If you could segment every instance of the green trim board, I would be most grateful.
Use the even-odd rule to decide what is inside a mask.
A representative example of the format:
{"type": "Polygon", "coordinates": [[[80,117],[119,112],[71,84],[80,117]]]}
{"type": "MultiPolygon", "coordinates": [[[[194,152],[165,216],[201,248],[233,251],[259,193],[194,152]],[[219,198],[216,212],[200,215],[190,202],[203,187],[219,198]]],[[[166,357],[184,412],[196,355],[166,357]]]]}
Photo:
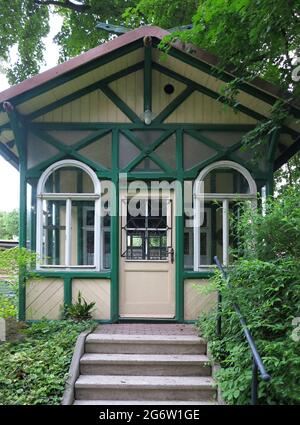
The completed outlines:
{"type": "Polygon", "coordinates": [[[19,160],[18,158],[7,146],[0,142],[0,153],[6,161],[10,163],[15,169],[19,170],[19,160]]]}
{"type": "MultiPolygon", "coordinates": [[[[18,115],[14,109],[7,111],[7,112],[14,135],[19,155],[20,188],[19,197],[20,201],[19,208],[19,248],[26,248],[27,242],[27,209],[26,205],[27,199],[27,192],[26,169],[27,159],[26,155],[27,153],[26,148],[27,132],[21,123],[18,115]]],[[[21,267],[19,274],[19,292],[18,319],[24,322],[26,314],[26,267],[21,267]]]]}
{"type": "Polygon", "coordinates": [[[131,130],[135,129],[152,130],[171,130],[181,129],[184,125],[184,129],[220,131],[250,131],[255,128],[255,124],[216,124],[212,123],[204,124],[174,123],[155,123],[154,121],[148,126],[141,122],[140,124],[135,123],[95,122],[97,123],[85,122],[78,123],[68,122],[32,122],[28,124],[32,130],[40,130],[49,131],[57,130],[61,131],[66,130],[72,131],[95,130],[105,130],[115,128],[122,130],[131,130]]]}
{"type": "Polygon", "coordinates": [[[133,122],[137,123],[142,122],[138,116],[136,114],[119,96],[107,85],[103,85],[100,89],[123,113],[125,115],[133,122]]]}
{"type": "Polygon", "coordinates": [[[144,47],[144,111],[148,110],[152,112],[152,48],[151,44],[144,47]]]}
{"type": "Polygon", "coordinates": [[[177,179],[180,183],[180,190],[175,192],[175,203],[177,209],[175,219],[175,268],[176,300],[176,320],[182,322],[184,318],[184,283],[183,279],[184,261],[184,213],[183,215],[184,207],[184,195],[183,150],[183,130],[177,130],[176,139],[176,149],[177,153],[176,157],[177,179]]]}
{"type": "Polygon", "coordinates": [[[70,306],[72,303],[72,278],[68,277],[64,277],[64,306],[70,306]]]}
{"type": "Polygon", "coordinates": [[[114,323],[118,321],[119,317],[119,249],[120,251],[119,242],[119,230],[120,226],[119,219],[119,174],[118,170],[119,160],[119,135],[117,129],[113,129],[112,140],[112,169],[114,170],[112,178],[115,187],[115,191],[113,201],[112,208],[114,208],[115,214],[112,214],[111,221],[111,241],[110,239],[111,247],[111,294],[110,292],[111,300],[111,321],[114,323]]]}
{"type": "Polygon", "coordinates": [[[62,278],[62,279],[66,278],[75,279],[73,278],[95,279],[111,279],[111,272],[109,271],[102,272],[70,270],[71,271],[60,270],[56,269],[56,270],[49,271],[49,270],[45,271],[41,270],[33,270],[32,273],[35,277],[41,277],[62,278]]]}

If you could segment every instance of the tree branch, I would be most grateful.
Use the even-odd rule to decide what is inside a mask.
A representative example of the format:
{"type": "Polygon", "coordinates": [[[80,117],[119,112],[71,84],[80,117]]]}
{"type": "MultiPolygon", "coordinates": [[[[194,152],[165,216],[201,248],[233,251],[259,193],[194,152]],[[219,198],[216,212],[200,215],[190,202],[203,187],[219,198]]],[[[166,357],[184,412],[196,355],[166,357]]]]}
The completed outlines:
{"type": "Polygon", "coordinates": [[[78,12],[83,13],[90,9],[90,5],[81,4],[75,4],[68,0],[63,1],[47,0],[34,0],[35,4],[43,6],[47,6],[52,5],[56,7],[60,7],[69,9],[78,12]]]}

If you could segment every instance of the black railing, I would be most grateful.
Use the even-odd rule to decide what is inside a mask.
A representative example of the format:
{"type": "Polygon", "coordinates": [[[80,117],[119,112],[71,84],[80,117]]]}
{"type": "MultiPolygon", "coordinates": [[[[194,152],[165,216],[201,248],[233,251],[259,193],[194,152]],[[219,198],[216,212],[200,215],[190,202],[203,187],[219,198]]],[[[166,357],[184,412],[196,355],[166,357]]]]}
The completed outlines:
{"type": "MultiPolygon", "coordinates": [[[[258,401],[258,390],[259,384],[258,373],[259,371],[262,381],[269,381],[271,378],[269,374],[267,373],[262,360],[258,352],[253,338],[248,328],[245,320],[240,310],[239,306],[235,303],[233,303],[233,307],[238,317],[242,327],[245,336],[249,346],[252,353],[252,357],[253,361],[252,370],[251,397],[251,404],[256,405],[258,401]]],[[[222,332],[222,299],[220,291],[218,293],[218,306],[217,323],[217,327],[216,331],[218,336],[221,338],[222,332]]],[[[229,288],[231,287],[230,283],[227,280],[227,274],[220,262],[217,256],[215,256],[214,260],[229,288]]]]}

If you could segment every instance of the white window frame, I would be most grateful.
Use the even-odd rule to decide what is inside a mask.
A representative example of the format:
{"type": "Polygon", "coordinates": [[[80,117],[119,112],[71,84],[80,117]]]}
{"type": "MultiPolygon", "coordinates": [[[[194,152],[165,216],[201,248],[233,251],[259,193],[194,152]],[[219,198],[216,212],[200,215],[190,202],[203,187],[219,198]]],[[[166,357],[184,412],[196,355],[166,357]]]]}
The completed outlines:
{"type": "Polygon", "coordinates": [[[218,200],[222,202],[222,218],[223,246],[223,256],[222,261],[224,266],[228,266],[229,262],[229,202],[235,200],[250,200],[253,209],[257,207],[257,187],[255,182],[248,170],[239,164],[232,161],[225,160],[223,161],[218,161],[209,165],[202,170],[195,181],[193,191],[194,206],[195,210],[194,219],[194,271],[198,271],[204,268],[209,268],[214,266],[212,265],[202,265],[200,255],[200,240],[201,225],[196,227],[196,223],[200,223],[201,205],[204,205],[204,201],[209,200],[213,201],[218,200]],[[204,178],[214,169],[230,168],[237,171],[243,175],[247,181],[249,186],[249,193],[245,194],[237,193],[204,193],[200,190],[204,189],[204,178]]]}
{"type": "Polygon", "coordinates": [[[100,263],[101,251],[100,245],[101,225],[101,184],[97,176],[93,170],[85,164],[79,161],[73,160],[63,160],[55,163],[50,166],[44,171],[39,180],[37,187],[37,220],[36,251],[39,259],[43,258],[43,200],[51,201],[60,200],[66,201],[66,227],[65,250],[65,265],[59,265],[37,264],[37,270],[55,269],[76,270],[87,269],[91,269],[95,271],[100,271],[100,263]],[[72,201],[80,200],[95,201],[94,238],[94,265],[71,265],[72,237],[72,201]],[[50,175],[54,172],[65,167],[74,167],[79,169],[86,173],[92,180],[94,187],[94,192],[90,193],[49,193],[45,192],[45,185],[50,175]]]}

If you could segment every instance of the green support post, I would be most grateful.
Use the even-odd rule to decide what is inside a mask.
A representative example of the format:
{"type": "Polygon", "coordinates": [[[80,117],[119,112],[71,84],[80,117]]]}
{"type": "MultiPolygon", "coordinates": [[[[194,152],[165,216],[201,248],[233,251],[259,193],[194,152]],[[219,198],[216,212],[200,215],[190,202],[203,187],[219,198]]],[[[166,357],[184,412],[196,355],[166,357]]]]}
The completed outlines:
{"type": "Polygon", "coordinates": [[[176,320],[181,323],[184,321],[184,181],[183,174],[184,176],[183,159],[183,130],[177,130],[176,135],[176,153],[177,179],[181,186],[180,190],[177,189],[175,194],[176,198],[175,200],[177,207],[175,213],[176,213],[175,222],[175,239],[176,243],[175,250],[175,265],[176,287],[176,320]]]}
{"type": "Polygon", "coordinates": [[[274,130],[270,137],[269,147],[267,159],[268,165],[269,170],[268,175],[266,187],[266,195],[269,196],[273,196],[274,192],[274,172],[273,174],[275,156],[280,134],[280,129],[275,129],[277,130],[274,130]]]}
{"type": "Polygon", "coordinates": [[[67,307],[71,305],[72,303],[72,278],[70,277],[65,277],[64,280],[64,306],[67,307]]]}
{"type": "Polygon", "coordinates": [[[151,38],[150,40],[146,39],[148,40],[144,40],[145,45],[144,50],[144,111],[148,110],[152,112],[152,53],[151,38]]]}
{"type": "Polygon", "coordinates": [[[112,183],[115,189],[112,194],[113,197],[112,202],[111,227],[111,321],[114,323],[118,321],[119,317],[119,175],[118,171],[119,167],[119,133],[117,129],[113,129],[112,136],[112,165],[113,171],[112,183]]]}
{"type": "MultiPolygon", "coordinates": [[[[6,101],[3,106],[8,115],[15,138],[15,140],[19,155],[20,190],[19,201],[20,199],[19,212],[19,248],[26,248],[27,242],[27,210],[26,206],[27,198],[27,183],[26,179],[27,163],[26,147],[27,137],[27,130],[23,125],[13,105],[6,101]]],[[[26,267],[21,267],[19,271],[19,294],[18,317],[19,321],[24,321],[26,318],[26,267]]]]}

